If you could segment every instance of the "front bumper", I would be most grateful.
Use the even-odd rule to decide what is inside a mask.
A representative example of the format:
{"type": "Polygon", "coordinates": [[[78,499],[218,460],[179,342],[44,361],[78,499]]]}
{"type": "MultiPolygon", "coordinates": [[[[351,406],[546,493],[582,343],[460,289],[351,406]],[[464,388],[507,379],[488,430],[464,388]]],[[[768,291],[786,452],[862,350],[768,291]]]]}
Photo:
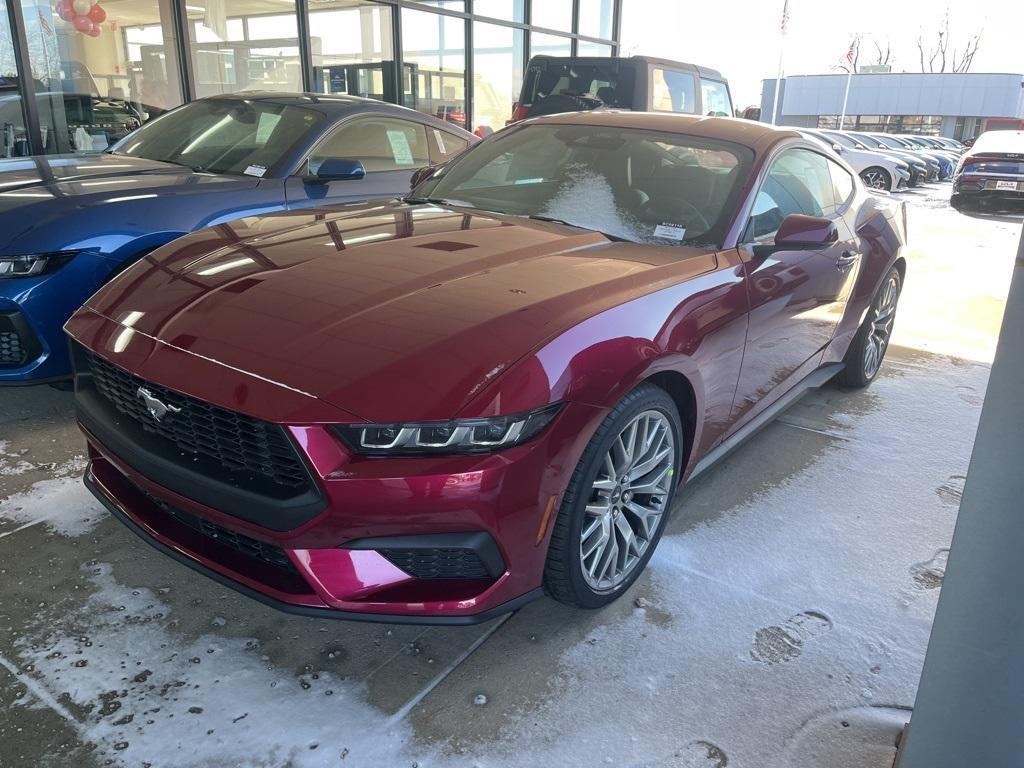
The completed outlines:
{"type": "Polygon", "coordinates": [[[109,430],[112,423],[97,420],[87,398],[79,401],[80,423],[88,442],[90,460],[85,483],[117,517],[153,545],[182,562],[272,606],[299,614],[397,622],[464,624],[484,621],[540,595],[549,534],[569,477],[604,410],[570,402],[541,435],[526,444],[490,455],[439,457],[362,457],[351,454],[323,423],[286,426],[289,438],[308,464],[320,507],[284,527],[263,515],[261,524],[223,507],[163,475],[158,483],[144,453],[132,449],[109,430]]]}
{"type": "MultiPolygon", "coordinates": [[[[17,331],[18,343],[24,353],[5,361],[0,358],[0,385],[36,384],[68,378],[72,370],[62,326],[75,310],[102,285],[118,263],[102,254],[83,252],[55,272],[37,277],[0,279],[0,333],[17,331]]],[[[1,337],[0,344],[9,348],[10,340],[5,346],[1,337]]]]}

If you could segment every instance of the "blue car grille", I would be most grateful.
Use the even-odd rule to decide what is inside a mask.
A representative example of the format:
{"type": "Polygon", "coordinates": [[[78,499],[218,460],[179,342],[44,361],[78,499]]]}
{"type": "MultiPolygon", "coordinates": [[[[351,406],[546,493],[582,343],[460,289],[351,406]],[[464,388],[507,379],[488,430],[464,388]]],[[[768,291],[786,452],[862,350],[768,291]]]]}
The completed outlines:
{"type": "Polygon", "coordinates": [[[119,412],[136,422],[147,432],[154,434],[173,444],[183,457],[182,463],[190,462],[188,455],[201,455],[213,460],[233,476],[255,475],[263,477],[286,489],[299,490],[309,486],[309,475],[290,440],[281,426],[252,418],[202,401],[146,381],[88,351],[89,367],[96,391],[119,412]],[[140,387],[169,407],[169,412],[159,421],[152,416],[139,393],[140,387]]]}

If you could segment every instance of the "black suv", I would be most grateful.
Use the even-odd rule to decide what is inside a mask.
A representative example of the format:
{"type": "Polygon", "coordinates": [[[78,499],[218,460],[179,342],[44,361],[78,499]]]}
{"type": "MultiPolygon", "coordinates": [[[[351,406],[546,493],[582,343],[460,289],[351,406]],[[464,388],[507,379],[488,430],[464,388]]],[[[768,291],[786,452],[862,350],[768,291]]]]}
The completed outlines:
{"type": "Polygon", "coordinates": [[[605,108],[720,116],[734,116],[727,80],[716,70],[691,64],[642,56],[623,58],[593,57],[559,57],[540,55],[531,57],[524,80],[519,100],[514,106],[511,122],[542,115],[605,108]]]}

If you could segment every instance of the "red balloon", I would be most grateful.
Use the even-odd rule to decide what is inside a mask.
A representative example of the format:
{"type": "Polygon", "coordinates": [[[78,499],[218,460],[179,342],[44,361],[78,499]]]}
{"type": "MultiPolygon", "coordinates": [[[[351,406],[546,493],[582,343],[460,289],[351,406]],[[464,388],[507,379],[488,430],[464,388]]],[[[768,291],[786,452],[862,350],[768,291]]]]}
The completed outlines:
{"type": "Polygon", "coordinates": [[[73,9],[67,8],[64,4],[58,5],[57,12],[58,16],[65,22],[71,22],[74,17],[74,13],[73,9]]]}
{"type": "Polygon", "coordinates": [[[107,12],[99,4],[95,4],[91,8],[88,14],[88,18],[96,24],[100,24],[107,19],[107,12]]]}
{"type": "Polygon", "coordinates": [[[73,0],[61,0],[58,4],[58,13],[63,11],[73,16],[74,14],[73,4],[73,0]]]}
{"type": "Polygon", "coordinates": [[[98,37],[101,32],[101,28],[98,24],[93,24],[91,28],[85,33],[92,37],[98,37]]]}
{"type": "Polygon", "coordinates": [[[81,16],[79,15],[74,17],[73,24],[76,30],[85,33],[89,33],[93,26],[93,22],[86,16],[81,16]]]}

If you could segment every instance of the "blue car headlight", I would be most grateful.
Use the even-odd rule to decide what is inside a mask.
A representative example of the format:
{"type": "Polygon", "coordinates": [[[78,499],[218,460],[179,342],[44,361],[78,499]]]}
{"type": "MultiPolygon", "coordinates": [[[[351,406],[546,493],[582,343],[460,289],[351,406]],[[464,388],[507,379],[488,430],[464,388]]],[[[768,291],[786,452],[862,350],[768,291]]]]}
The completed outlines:
{"type": "Polygon", "coordinates": [[[79,252],[73,251],[47,253],[24,255],[0,255],[0,279],[38,276],[56,271],[70,261],[79,252]]]}
{"type": "Polygon", "coordinates": [[[562,406],[558,403],[524,413],[506,416],[434,422],[379,424],[332,425],[331,428],[355,453],[374,456],[430,455],[455,455],[492,452],[519,445],[538,435],[553,419],[562,406]]]}

